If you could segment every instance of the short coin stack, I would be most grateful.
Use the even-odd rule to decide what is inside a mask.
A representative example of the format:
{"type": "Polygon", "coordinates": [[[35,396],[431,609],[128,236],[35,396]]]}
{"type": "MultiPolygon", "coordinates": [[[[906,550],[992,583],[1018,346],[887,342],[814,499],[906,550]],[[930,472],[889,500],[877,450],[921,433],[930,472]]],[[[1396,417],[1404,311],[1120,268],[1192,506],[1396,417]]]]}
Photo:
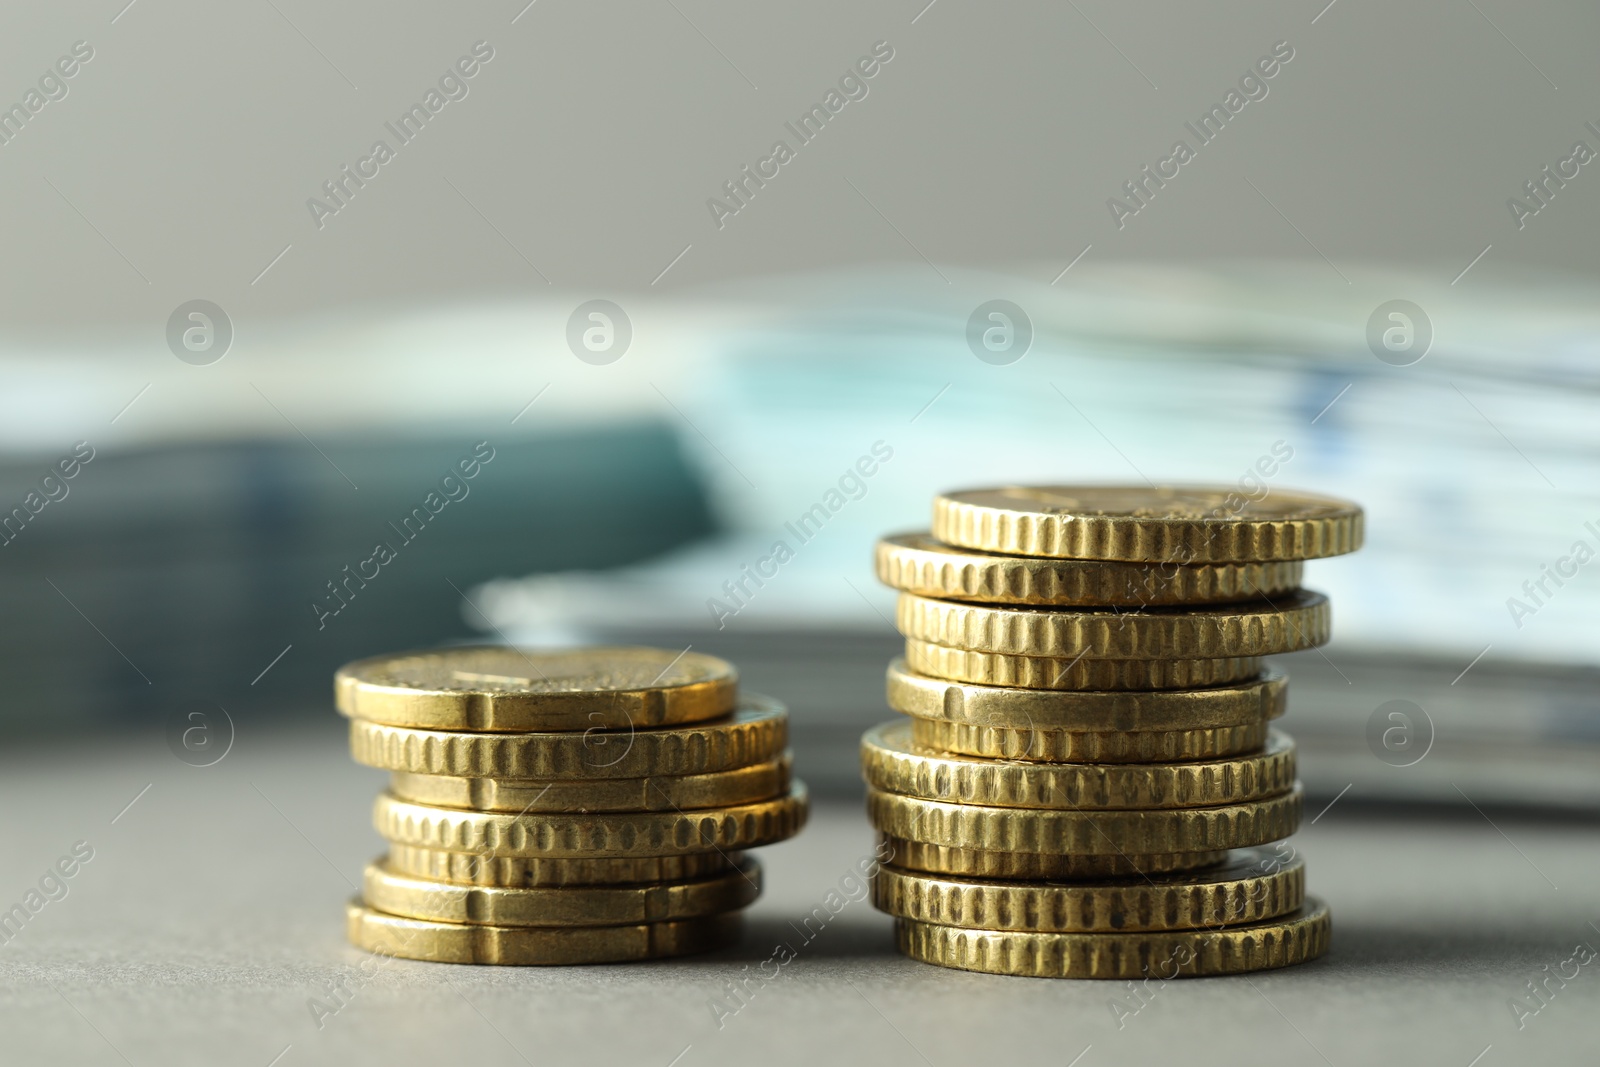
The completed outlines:
{"type": "Polygon", "coordinates": [[[1362,512],[1343,500],[1277,491],[1256,502],[1227,489],[1049,486],[962,491],[936,498],[933,533],[889,536],[877,547],[877,576],[900,593],[896,618],[907,652],[888,669],[888,703],[909,718],[873,728],[861,742],[869,814],[891,857],[874,878],[874,904],[895,917],[899,948],[922,961],[971,970],[1041,977],[1128,978],[1234,973],[1303,963],[1326,952],[1330,926],[1328,907],[1304,892],[1304,865],[1282,841],[1297,829],[1302,804],[1292,739],[1268,727],[1285,710],[1287,679],[1259,658],[1324,644],[1331,628],[1326,597],[1299,588],[1303,560],[1354,551],[1361,544],[1362,512]]]}
{"type": "Polygon", "coordinates": [[[653,959],[712,949],[738,940],[741,910],[759,895],[762,869],[742,850],[792,837],[808,814],[806,787],[791,776],[786,709],[772,700],[738,692],[736,671],[715,657],[642,648],[602,648],[554,652],[495,647],[462,647],[373,658],[348,664],[335,675],[336,705],[349,719],[355,760],[391,772],[391,786],[376,802],[373,821],[391,850],[365,870],[363,898],[348,906],[348,936],[357,947],[392,956],[451,963],[570,964],[653,959]]]}

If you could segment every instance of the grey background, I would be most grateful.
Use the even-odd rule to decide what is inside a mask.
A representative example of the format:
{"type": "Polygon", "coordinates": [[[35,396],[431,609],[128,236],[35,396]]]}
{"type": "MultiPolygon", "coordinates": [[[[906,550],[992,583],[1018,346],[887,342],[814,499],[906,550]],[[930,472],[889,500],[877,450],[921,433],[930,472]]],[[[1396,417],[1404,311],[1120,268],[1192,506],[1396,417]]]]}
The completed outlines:
{"type": "Polygon", "coordinates": [[[9,4],[0,34],[0,100],[11,101],[77,39],[89,40],[97,55],[0,155],[0,215],[8,250],[0,323],[50,344],[89,326],[156,331],[176,304],[202,295],[225,306],[236,321],[386,304],[568,289],[603,296],[644,289],[688,246],[655,291],[846,264],[926,257],[937,264],[1005,265],[1047,281],[1091,242],[1090,262],[1249,256],[1385,266],[1421,264],[1449,279],[1492,243],[1467,283],[1487,284],[1528,267],[1594,273],[1595,183],[1586,170],[1519,233],[1504,201],[1565,152],[1600,115],[1600,71],[1592,61],[1600,14],[1593,5],[1468,0],[1390,5],[1359,0],[1185,4],[889,2],[733,5],[684,0],[578,4],[569,0],[315,4],[304,1],[100,0],[77,5],[9,4]],[[793,163],[719,233],[704,203],[881,38],[896,56],[793,163]],[[320,233],[304,204],[480,38],[497,58],[320,233]],[[1150,206],[1118,232],[1104,203],[1281,39],[1296,57],[1150,206]]]}

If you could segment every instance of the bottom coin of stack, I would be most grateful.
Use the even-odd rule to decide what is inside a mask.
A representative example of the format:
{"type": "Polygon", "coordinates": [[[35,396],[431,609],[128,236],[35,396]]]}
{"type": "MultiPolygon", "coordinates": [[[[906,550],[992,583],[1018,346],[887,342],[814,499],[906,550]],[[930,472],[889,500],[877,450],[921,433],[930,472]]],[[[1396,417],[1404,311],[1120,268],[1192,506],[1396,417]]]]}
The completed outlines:
{"type": "Polygon", "coordinates": [[[808,813],[805,786],[791,777],[786,711],[773,700],[736,693],[736,674],[719,659],[645,649],[594,649],[556,654],[470,647],[362,661],[342,669],[335,685],[341,711],[350,717],[355,760],[391,771],[390,789],[375,802],[374,823],[391,848],[365,871],[362,897],[348,907],[348,935],[356,946],[390,956],[451,963],[580,964],[663,958],[723,947],[740,936],[740,911],[760,895],[761,867],[744,850],[794,836],[808,813]]]}

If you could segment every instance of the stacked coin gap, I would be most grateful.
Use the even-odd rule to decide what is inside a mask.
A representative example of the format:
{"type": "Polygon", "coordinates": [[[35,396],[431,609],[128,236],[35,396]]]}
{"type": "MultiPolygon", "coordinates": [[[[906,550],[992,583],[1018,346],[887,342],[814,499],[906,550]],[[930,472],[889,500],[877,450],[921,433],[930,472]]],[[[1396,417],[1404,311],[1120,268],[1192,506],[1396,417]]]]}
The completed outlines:
{"type": "Polygon", "coordinates": [[[503,647],[462,647],[378,657],[348,664],[335,674],[336,704],[349,722],[355,761],[391,772],[390,788],[375,802],[374,821],[390,852],[365,868],[363,895],[347,908],[348,936],[357,947],[391,956],[451,963],[574,964],[662,958],[720,947],[738,940],[741,910],[761,892],[761,867],[744,851],[798,834],[809,810],[805,785],[792,777],[785,708],[769,698],[739,693],[737,673],[729,663],[703,654],[643,648],[526,651],[503,647]]]}
{"type": "Polygon", "coordinates": [[[895,618],[907,652],[888,667],[887,702],[907,718],[869,729],[861,744],[869,816],[890,858],[873,880],[874,904],[894,917],[900,951],[921,961],[970,970],[1026,976],[1124,979],[1234,973],[1286,966],[1319,957],[1328,947],[1330,920],[1326,904],[1305,894],[1303,861],[1282,841],[1298,829],[1302,803],[1292,739],[1269,726],[1287,707],[1287,678],[1261,658],[1325,644],[1331,623],[1326,597],[1300,588],[1304,560],[1355,551],[1363,538],[1361,508],[1332,498],[1278,490],[1252,501],[1231,488],[1046,486],[969,490],[936,497],[932,532],[890,536],[877,544],[876,574],[900,594],[895,618]]]}

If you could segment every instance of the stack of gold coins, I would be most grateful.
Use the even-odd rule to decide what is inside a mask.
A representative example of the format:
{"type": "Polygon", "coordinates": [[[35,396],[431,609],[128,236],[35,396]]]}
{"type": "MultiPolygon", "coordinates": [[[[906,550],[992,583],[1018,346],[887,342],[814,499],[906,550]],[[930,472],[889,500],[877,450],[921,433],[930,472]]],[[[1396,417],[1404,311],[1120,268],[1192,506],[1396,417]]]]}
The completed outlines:
{"type": "Polygon", "coordinates": [[[1362,512],[1346,501],[1277,490],[1256,501],[1229,489],[1050,486],[953,492],[935,500],[933,532],[886,537],[877,547],[877,576],[900,593],[896,618],[907,652],[888,669],[888,703],[908,718],[869,730],[861,743],[869,813],[889,859],[874,878],[874,904],[896,917],[897,943],[912,958],[952,967],[1013,975],[1129,979],[1232,973],[1285,966],[1318,957],[1329,944],[1329,909],[1304,892],[1304,864],[1282,840],[1296,831],[1303,806],[1292,739],[1268,727],[1285,710],[1287,678],[1260,657],[1321,646],[1331,629],[1326,597],[1300,588],[1303,560],[1354,551],[1362,539],[1362,512]]]}
{"type": "Polygon", "coordinates": [[[348,936],[356,946],[385,955],[451,963],[569,964],[662,958],[720,947],[738,939],[741,910],[760,894],[761,868],[744,850],[792,837],[808,814],[806,787],[791,776],[786,709],[768,698],[739,694],[737,674],[728,663],[707,655],[642,648],[600,648],[551,652],[498,647],[463,647],[379,657],[347,664],[335,675],[336,706],[349,718],[354,759],[391,772],[390,787],[375,804],[374,821],[390,852],[365,870],[363,896],[348,907],[348,936]]]}

